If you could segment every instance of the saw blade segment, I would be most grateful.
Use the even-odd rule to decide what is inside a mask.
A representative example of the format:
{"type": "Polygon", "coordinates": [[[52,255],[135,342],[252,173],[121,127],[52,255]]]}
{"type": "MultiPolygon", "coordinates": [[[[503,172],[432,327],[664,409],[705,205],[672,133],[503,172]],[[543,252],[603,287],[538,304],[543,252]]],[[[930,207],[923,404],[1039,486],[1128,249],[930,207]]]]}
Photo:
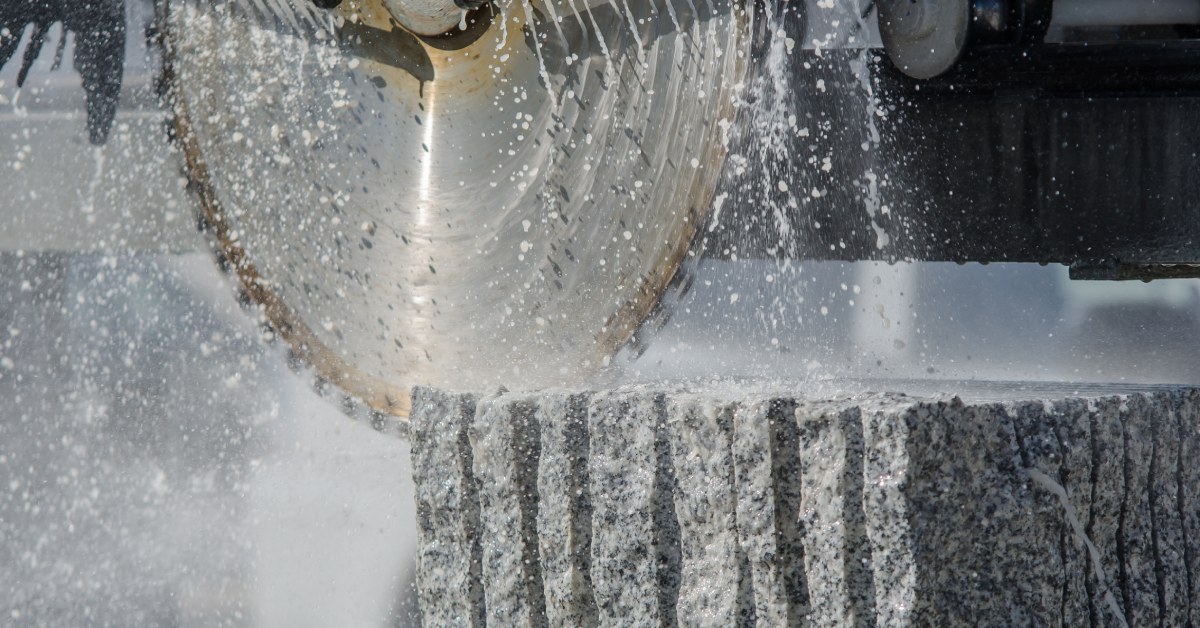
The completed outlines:
{"type": "Polygon", "coordinates": [[[168,81],[188,170],[219,249],[274,328],[318,374],[378,411],[404,417],[412,385],[478,389],[500,385],[513,389],[577,384],[604,364],[649,312],[672,277],[706,213],[724,155],[722,132],[732,118],[733,93],[745,71],[746,16],[740,4],[719,0],[497,2],[470,14],[471,23],[442,37],[419,37],[401,27],[382,0],[349,0],[328,13],[299,0],[169,0],[164,13],[168,81]]]}

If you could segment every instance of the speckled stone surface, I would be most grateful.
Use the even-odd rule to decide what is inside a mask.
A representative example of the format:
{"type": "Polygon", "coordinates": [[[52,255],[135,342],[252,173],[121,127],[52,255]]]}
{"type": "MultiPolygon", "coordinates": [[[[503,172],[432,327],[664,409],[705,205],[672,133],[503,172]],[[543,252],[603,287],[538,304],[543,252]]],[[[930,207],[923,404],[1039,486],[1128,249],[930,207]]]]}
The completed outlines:
{"type": "Polygon", "coordinates": [[[719,404],[707,399],[682,396],[671,400],[666,411],[672,457],[678,488],[673,498],[680,529],[681,567],[680,587],[677,605],[680,625],[750,626],[754,617],[749,566],[738,542],[736,520],[736,494],[732,447],[734,404],[719,404]]]}
{"type": "Polygon", "coordinates": [[[755,622],[765,626],[787,625],[801,621],[807,614],[807,589],[802,597],[788,595],[785,585],[785,567],[795,567],[780,558],[789,547],[795,552],[795,544],[784,538],[785,526],[791,522],[793,532],[798,531],[798,516],[789,509],[782,514],[777,506],[777,496],[782,497],[773,478],[790,470],[782,461],[792,462],[787,455],[774,456],[777,428],[786,425],[787,411],[795,406],[780,400],[758,399],[741,404],[734,412],[733,454],[737,495],[736,523],[739,543],[747,558],[751,578],[755,622]]]}
{"type": "Polygon", "coordinates": [[[540,431],[540,452],[537,481],[538,497],[537,528],[545,593],[547,618],[550,625],[589,628],[597,625],[598,616],[591,578],[592,513],[588,467],[589,454],[587,394],[562,394],[541,396],[536,416],[540,431]]]}
{"type": "Polygon", "coordinates": [[[590,441],[589,486],[593,509],[592,515],[591,574],[601,626],[655,626],[674,623],[678,579],[677,524],[662,515],[671,497],[671,478],[663,478],[660,461],[665,444],[661,436],[664,413],[664,400],[661,394],[636,394],[617,392],[601,392],[592,397],[588,412],[590,441]]]}
{"type": "Polygon", "coordinates": [[[900,411],[871,412],[864,422],[866,495],[864,501],[873,559],[878,618],[885,625],[920,625],[975,617],[986,623],[1037,625],[1049,620],[1035,593],[1044,586],[1047,557],[1045,531],[1031,530],[1030,509],[1034,492],[1021,470],[1011,423],[1000,406],[965,406],[956,400],[917,403],[900,411]]]}
{"type": "Polygon", "coordinates": [[[842,399],[810,399],[798,394],[721,395],[687,390],[634,387],[607,391],[474,396],[415,390],[411,430],[420,522],[419,594],[426,625],[702,626],[859,625],[1187,625],[1200,620],[1197,532],[1200,517],[1200,392],[1165,388],[1034,400],[964,401],[956,397],[917,398],[900,395],[871,395],[842,399]]]}
{"type": "Polygon", "coordinates": [[[537,537],[537,496],[536,475],[540,444],[534,422],[535,404],[530,400],[519,397],[492,395],[479,400],[468,434],[472,450],[472,470],[477,483],[482,576],[484,586],[486,619],[489,625],[523,627],[547,625],[537,537]]]}
{"type": "Polygon", "coordinates": [[[863,441],[861,408],[812,405],[799,405],[797,409],[801,506],[800,511],[806,580],[809,590],[810,610],[808,618],[813,625],[859,626],[873,623],[875,604],[872,579],[870,545],[867,538],[863,508],[863,441]]]}
{"type": "Polygon", "coordinates": [[[411,415],[412,463],[417,485],[418,539],[417,572],[418,598],[425,626],[484,626],[484,603],[478,539],[478,504],[467,432],[476,412],[476,396],[450,394],[418,387],[413,394],[411,415]]]}

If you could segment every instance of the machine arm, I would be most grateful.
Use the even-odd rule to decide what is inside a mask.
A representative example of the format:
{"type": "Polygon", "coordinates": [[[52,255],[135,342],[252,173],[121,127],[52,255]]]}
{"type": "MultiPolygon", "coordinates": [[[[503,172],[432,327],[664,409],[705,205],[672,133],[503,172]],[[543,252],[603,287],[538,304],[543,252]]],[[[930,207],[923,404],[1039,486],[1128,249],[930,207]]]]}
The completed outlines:
{"type": "MultiPolygon", "coordinates": [[[[1200,2],[1143,2],[1140,14],[1107,2],[968,2],[961,0],[877,1],[883,50],[797,50],[787,78],[803,133],[786,134],[790,167],[766,166],[754,175],[774,187],[774,177],[787,176],[790,189],[805,192],[782,226],[762,209],[780,199],[760,192],[748,177],[732,185],[724,223],[738,228],[713,232],[706,246],[709,255],[766,256],[780,251],[802,258],[1063,263],[1071,266],[1073,278],[1144,279],[1200,275],[1200,50],[1200,2]],[[937,28],[950,28],[954,37],[935,37],[937,28]],[[915,60],[918,45],[926,45],[927,57],[915,60]],[[948,50],[927,47],[936,41],[947,42],[948,50]]],[[[745,137],[737,152],[753,153],[762,133],[745,137]]],[[[796,15],[789,36],[798,40],[805,28],[796,15]]],[[[743,121],[739,128],[756,129],[755,121],[743,121]]]]}

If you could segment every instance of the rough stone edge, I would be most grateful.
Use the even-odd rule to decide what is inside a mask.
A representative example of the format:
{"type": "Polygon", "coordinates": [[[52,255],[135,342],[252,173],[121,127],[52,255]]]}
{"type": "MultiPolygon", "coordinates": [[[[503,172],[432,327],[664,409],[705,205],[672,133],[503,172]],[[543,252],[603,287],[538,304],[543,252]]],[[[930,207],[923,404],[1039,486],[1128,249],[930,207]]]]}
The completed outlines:
{"type": "Polygon", "coordinates": [[[467,430],[474,417],[477,397],[470,394],[453,394],[420,387],[414,389],[410,432],[418,521],[417,594],[425,625],[480,627],[486,625],[479,537],[479,517],[467,430]]]}
{"type": "Polygon", "coordinates": [[[538,463],[537,490],[539,502],[537,520],[548,623],[553,626],[575,626],[590,628],[599,624],[599,613],[593,592],[591,573],[592,510],[588,468],[590,443],[587,425],[587,411],[590,393],[546,393],[540,396],[536,414],[539,430],[541,452],[538,463]]]}
{"type": "MultiPolygon", "coordinates": [[[[1053,614],[1056,603],[1064,620],[1069,606],[1078,619],[1085,608],[1091,623],[1115,623],[1130,605],[1142,610],[1140,619],[1187,620],[1194,612],[1196,580],[1191,572],[1195,548],[1187,531],[1197,524],[1197,470],[1186,462],[1200,453],[1197,419],[1197,390],[1156,393],[1137,393],[1101,398],[969,405],[957,400],[900,399],[885,396],[829,402],[832,409],[847,403],[862,411],[864,518],[871,519],[871,500],[898,486],[907,491],[904,477],[889,489],[896,475],[875,487],[870,471],[907,471],[915,458],[921,464],[939,458],[929,444],[930,429],[980,434],[991,428],[995,433],[981,436],[995,461],[1011,454],[1015,468],[989,480],[997,487],[1012,479],[1006,500],[1032,514],[1024,520],[1007,519],[1007,538],[1021,538],[1019,527],[1031,526],[1051,550],[1044,566],[1051,577],[1030,573],[1037,585],[998,596],[998,604],[971,607],[975,614],[1018,608],[1031,620],[1053,614]],[[887,429],[906,438],[904,448],[872,448],[887,429]],[[1068,507],[1076,512],[1083,535],[1054,514],[1068,507]],[[1103,582],[1115,569],[1119,583],[1118,595],[1110,595],[1103,582]],[[1031,472],[1038,471],[1060,489],[1061,495],[1036,481],[1031,472]],[[1162,575],[1182,568],[1187,573],[1184,583],[1162,575]],[[1091,560],[1084,539],[1100,549],[1100,561],[1091,560]],[[1098,568],[1076,577],[1081,562],[1098,568]],[[1098,514],[1111,513],[1119,500],[1116,521],[1098,514]],[[1080,452],[1090,450],[1086,465],[1080,452]],[[1088,603],[1080,604],[1080,587],[1088,603]],[[1136,419],[1127,418],[1132,405],[1136,419]],[[1080,438],[1091,446],[1079,447],[1080,438]]],[[[739,516],[758,498],[758,506],[779,507],[780,478],[789,477],[778,451],[780,442],[791,438],[797,453],[812,445],[803,435],[805,415],[812,419],[813,407],[802,411],[796,403],[798,432],[789,437],[776,418],[783,397],[730,404],[733,472],[739,516]],[[769,488],[746,481],[749,473],[769,467],[769,488]]],[[[886,590],[877,607],[879,623],[893,619],[905,624],[963,615],[935,600],[936,591],[920,583],[923,553],[918,532],[899,530],[909,543],[890,548],[911,553],[907,566],[871,555],[873,590],[886,590]],[[890,614],[887,597],[893,593],[908,597],[900,615],[890,614]],[[912,589],[881,589],[881,581],[902,582],[905,576],[914,576],[912,589]]],[[[679,464],[678,434],[665,430],[662,409],[653,412],[653,465],[651,522],[664,523],[661,492],[669,487],[684,466],[679,464]]],[[[756,612],[763,606],[758,594],[769,569],[754,569],[749,526],[737,525],[738,545],[743,548],[756,612]]],[[[420,442],[430,442],[429,431],[420,432],[414,423],[414,467],[420,442]]],[[[654,395],[659,404],[678,402],[678,396],[654,395]]],[[[661,607],[664,574],[655,573],[661,607]]],[[[871,550],[878,548],[879,530],[871,529],[871,550]]],[[[1006,578],[1013,573],[1011,564],[992,575],[1006,578]]],[[[902,507],[891,514],[894,520],[904,519],[902,507]]],[[[782,549],[777,529],[769,537],[782,549]]],[[[816,537],[804,536],[804,545],[811,547],[816,537]]],[[[723,403],[700,397],[695,403],[723,403]]],[[[626,399],[635,400],[639,393],[625,392],[626,399]]],[[[784,578],[775,570],[777,590],[784,578]]],[[[840,429],[855,428],[843,420],[840,429]]],[[[672,511],[666,516],[679,525],[672,511]]]]}
{"type": "Polygon", "coordinates": [[[487,622],[491,625],[540,627],[547,625],[545,598],[538,544],[537,522],[538,500],[536,481],[540,448],[535,415],[536,399],[520,395],[496,394],[480,399],[468,432],[472,454],[473,470],[477,483],[482,556],[481,560],[487,622]]]}
{"type": "Polygon", "coordinates": [[[738,541],[736,511],[736,493],[732,444],[734,404],[715,402],[708,398],[677,395],[668,399],[666,417],[675,476],[679,485],[674,500],[680,531],[681,563],[681,580],[677,606],[679,624],[691,626],[705,625],[738,626],[754,625],[753,602],[748,564],[738,541]]]}
{"type": "Polygon", "coordinates": [[[864,508],[863,419],[861,407],[811,403],[798,405],[795,412],[798,428],[800,472],[801,516],[805,569],[811,609],[808,619],[813,625],[866,626],[875,624],[875,590],[873,580],[871,548],[867,534],[864,508]]]}

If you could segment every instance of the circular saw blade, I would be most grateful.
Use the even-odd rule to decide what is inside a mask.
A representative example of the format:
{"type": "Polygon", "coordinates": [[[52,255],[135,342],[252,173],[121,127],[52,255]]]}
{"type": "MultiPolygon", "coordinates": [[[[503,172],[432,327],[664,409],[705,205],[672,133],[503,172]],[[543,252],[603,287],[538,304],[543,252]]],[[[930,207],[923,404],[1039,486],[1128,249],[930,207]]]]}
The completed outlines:
{"type": "Polygon", "coordinates": [[[745,70],[743,10],[729,2],[561,0],[500,2],[470,15],[466,29],[435,38],[419,38],[400,27],[380,0],[347,0],[334,12],[319,11],[302,0],[170,0],[164,18],[172,99],[190,177],[221,251],[279,335],[321,376],[383,413],[405,417],[411,386],[527,388],[577,384],[626,341],[669,283],[707,209],[723,157],[721,122],[731,116],[733,92],[745,70]]]}

